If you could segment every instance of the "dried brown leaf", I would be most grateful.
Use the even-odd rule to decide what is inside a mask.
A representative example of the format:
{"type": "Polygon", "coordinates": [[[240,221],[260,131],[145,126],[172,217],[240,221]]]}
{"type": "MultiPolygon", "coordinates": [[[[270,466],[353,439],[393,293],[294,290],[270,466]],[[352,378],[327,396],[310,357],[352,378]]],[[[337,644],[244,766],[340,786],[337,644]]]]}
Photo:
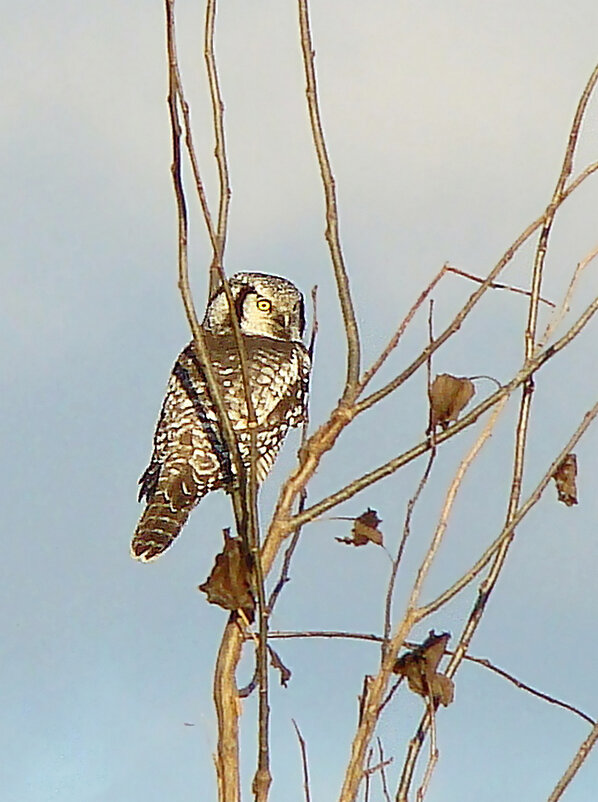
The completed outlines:
{"type": "Polygon", "coordinates": [[[283,662],[278,654],[272,647],[268,645],[268,650],[270,657],[270,663],[272,667],[280,672],[280,683],[283,687],[287,687],[289,680],[291,679],[292,673],[288,667],[283,662]]]}
{"type": "Polygon", "coordinates": [[[452,702],[454,697],[454,685],[451,679],[436,671],[437,667],[445,651],[447,643],[450,638],[450,633],[435,634],[434,631],[430,631],[429,636],[421,645],[398,658],[393,668],[393,672],[406,677],[410,690],[424,697],[431,696],[435,703],[441,703],[446,706],[452,702]]]}
{"type": "Polygon", "coordinates": [[[383,546],[383,535],[378,526],[382,522],[375,510],[368,508],[366,512],[355,518],[351,532],[351,536],[344,538],[335,538],[339,542],[356,546],[362,546],[372,542],[379,546],[383,546]]]}
{"type": "Polygon", "coordinates": [[[452,679],[441,673],[436,673],[433,678],[432,683],[432,692],[434,700],[445,706],[451,704],[454,699],[454,683],[452,679]]]}
{"type": "Polygon", "coordinates": [[[245,554],[240,540],[230,536],[230,529],[223,530],[225,542],[223,551],[216,556],[214,566],[207,580],[198,589],[206,593],[208,602],[232,611],[241,609],[250,623],[254,621],[255,601],[251,588],[251,572],[249,560],[245,554]]]}
{"type": "Polygon", "coordinates": [[[430,389],[431,426],[432,430],[439,425],[446,428],[451,421],[455,421],[461,412],[475,394],[475,388],[473,382],[469,379],[464,377],[460,378],[447,374],[439,374],[435,379],[430,389]]]}
{"type": "Polygon", "coordinates": [[[569,507],[578,503],[576,479],[577,475],[577,456],[573,453],[568,453],[554,472],[553,477],[555,480],[558,496],[558,501],[563,503],[569,507]]]}

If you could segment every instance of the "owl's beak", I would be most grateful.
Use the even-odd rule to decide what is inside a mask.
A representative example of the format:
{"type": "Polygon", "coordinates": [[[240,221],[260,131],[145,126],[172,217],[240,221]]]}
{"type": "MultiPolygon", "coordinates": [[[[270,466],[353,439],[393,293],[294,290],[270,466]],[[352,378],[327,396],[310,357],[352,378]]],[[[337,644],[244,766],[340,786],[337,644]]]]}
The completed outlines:
{"type": "Polygon", "coordinates": [[[290,315],[278,315],[273,318],[278,330],[277,333],[284,339],[290,339],[290,332],[289,328],[291,320],[290,319],[290,315]]]}

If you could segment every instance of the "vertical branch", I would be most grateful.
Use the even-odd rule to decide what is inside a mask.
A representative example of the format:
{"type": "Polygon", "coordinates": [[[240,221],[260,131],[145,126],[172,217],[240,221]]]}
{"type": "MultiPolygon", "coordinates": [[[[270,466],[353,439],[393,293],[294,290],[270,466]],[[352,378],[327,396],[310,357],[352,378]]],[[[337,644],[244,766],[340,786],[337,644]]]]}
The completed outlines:
{"type": "Polygon", "coordinates": [[[416,793],[416,802],[423,802],[426,793],[435,767],[438,761],[439,753],[437,745],[436,719],[435,716],[435,705],[432,693],[428,689],[428,716],[430,723],[430,729],[431,733],[430,742],[430,750],[429,757],[422,782],[416,793]]]}
{"type": "Polygon", "coordinates": [[[209,294],[212,295],[220,284],[223,264],[223,257],[226,240],[229,207],[231,194],[226,151],[226,145],[224,129],[224,106],[221,93],[215,57],[214,44],[214,36],[216,9],[216,0],[207,0],[205,26],[204,50],[213,114],[215,141],[215,155],[218,167],[220,189],[218,221],[216,236],[216,245],[210,270],[209,294]]]}
{"type": "Polygon", "coordinates": [[[188,263],[188,216],[181,174],[181,128],[178,112],[178,62],[176,50],[174,23],[174,0],[166,0],[167,34],[167,44],[169,71],[169,91],[167,99],[171,126],[172,152],[173,158],[171,168],[171,173],[177,206],[178,226],[178,260],[179,286],[187,318],[194,337],[199,341],[202,339],[201,332],[189,284],[188,263]]]}
{"type": "MultiPolygon", "coordinates": [[[[384,632],[384,642],[382,646],[382,654],[384,655],[386,644],[390,634],[392,623],[392,603],[398,570],[411,529],[411,520],[415,506],[429,478],[436,455],[436,437],[435,430],[432,425],[432,408],[429,402],[428,430],[431,446],[430,455],[423,474],[414,495],[409,499],[401,538],[396,555],[392,562],[392,568],[385,599],[384,632]]],[[[431,396],[432,372],[432,352],[430,351],[426,359],[427,396],[430,401],[431,396]]],[[[428,334],[429,344],[433,345],[433,299],[430,299],[428,322],[428,334]]],[[[438,280],[444,272],[444,268],[438,275],[438,280]]]]}
{"type": "MultiPolygon", "coordinates": [[[[392,621],[392,602],[398,569],[402,558],[411,529],[411,520],[415,506],[428,481],[436,456],[436,433],[432,423],[431,389],[432,383],[432,351],[428,352],[426,363],[427,395],[429,403],[428,423],[427,432],[429,436],[431,449],[429,458],[415,493],[409,500],[403,528],[403,532],[396,555],[392,563],[391,574],[387,589],[385,601],[384,634],[384,641],[381,652],[384,656],[387,641],[391,631],[392,621]]],[[[430,347],[434,343],[433,330],[433,298],[429,303],[428,326],[428,338],[430,347]]],[[[438,280],[444,272],[444,268],[438,275],[438,280]]]]}
{"type": "Polygon", "coordinates": [[[216,772],[218,785],[218,802],[240,802],[240,783],[239,718],[240,712],[235,677],[235,670],[240,658],[243,641],[241,631],[235,622],[229,619],[218,652],[214,677],[213,692],[218,725],[217,751],[215,757],[216,772]]]}
{"type": "MultiPolygon", "coordinates": [[[[258,606],[258,626],[257,669],[259,684],[258,742],[258,765],[253,785],[253,791],[258,801],[267,799],[271,779],[269,767],[269,739],[268,735],[269,719],[267,649],[268,616],[260,551],[257,502],[256,441],[257,419],[252,399],[246,353],[232,296],[223,269],[223,256],[226,240],[229,207],[231,194],[226,151],[224,124],[224,109],[215,56],[214,43],[216,0],[207,0],[206,8],[204,50],[213,115],[215,142],[215,156],[217,161],[220,187],[218,221],[215,237],[216,245],[210,271],[210,295],[222,283],[231,312],[231,320],[238,351],[246,403],[250,443],[250,458],[248,471],[241,466],[238,474],[240,481],[239,493],[233,493],[233,504],[237,521],[237,528],[252,558],[258,606]]],[[[236,663],[229,668],[234,677],[236,663]]]]}
{"type": "Polygon", "coordinates": [[[266,802],[272,780],[270,769],[269,736],[269,718],[270,714],[268,678],[268,638],[269,610],[265,594],[265,580],[261,557],[257,505],[256,442],[256,430],[254,426],[250,429],[251,445],[251,458],[248,479],[249,491],[247,501],[249,532],[249,541],[254,560],[255,581],[258,605],[258,640],[256,662],[258,681],[258,761],[252,787],[256,802],[266,802]]]}
{"type": "Polygon", "coordinates": [[[350,292],[349,283],[339,238],[337,205],[335,183],[325,142],[319,107],[314,61],[314,53],[311,36],[308,4],[308,0],[298,0],[301,42],[307,87],[306,92],[314,144],[318,158],[325,194],[327,226],[325,236],[329,246],[345,328],[347,341],[347,373],[343,400],[353,400],[358,385],[360,372],[360,342],[358,328],[350,292]]]}
{"type": "Polygon", "coordinates": [[[178,284],[188,322],[192,332],[194,343],[219,421],[219,424],[238,476],[241,474],[241,463],[235,435],[224,405],[221,390],[213,371],[203,332],[198,320],[190,287],[188,265],[188,216],[181,171],[181,140],[182,130],[178,113],[179,103],[183,101],[176,45],[174,11],[174,0],[165,0],[169,73],[169,84],[168,103],[171,127],[173,159],[171,171],[177,206],[178,220],[178,284]]]}
{"type": "Polygon", "coordinates": [[[233,500],[237,522],[237,528],[243,538],[247,539],[249,546],[257,559],[257,509],[256,504],[257,482],[248,475],[255,470],[255,429],[257,422],[251,395],[246,351],[241,332],[234,302],[223,268],[223,257],[227,234],[228,214],[231,194],[229,177],[224,124],[224,105],[221,92],[214,47],[216,8],[216,0],[207,0],[204,39],[204,52],[213,116],[215,143],[215,155],[218,168],[220,191],[217,230],[211,235],[214,246],[213,260],[210,269],[210,296],[222,284],[228,302],[233,332],[238,350],[250,432],[250,472],[239,470],[240,496],[233,500]]]}
{"type": "MultiPolygon", "coordinates": [[[[194,343],[218,418],[220,428],[230,455],[240,487],[231,491],[238,533],[247,538],[247,524],[252,521],[255,533],[255,482],[248,488],[246,472],[241,460],[236,437],[224,404],[221,390],[213,371],[203,332],[198,321],[190,288],[188,269],[188,217],[181,172],[181,126],[179,116],[179,102],[183,109],[187,142],[197,188],[215,254],[214,263],[223,279],[229,304],[234,311],[234,301],[223,274],[221,263],[225,237],[228,203],[228,177],[224,150],[221,113],[217,124],[218,140],[217,151],[223,185],[217,234],[215,235],[204,193],[191,136],[188,105],[184,99],[176,49],[174,0],[166,0],[167,42],[169,73],[169,88],[168,101],[171,125],[173,154],[172,175],[178,214],[178,246],[179,286],[189,324],[193,333],[194,343]]],[[[223,637],[217,660],[214,683],[214,694],[219,730],[216,764],[220,802],[234,802],[239,798],[240,790],[238,769],[239,761],[237,693],[235,681],[235,669],[240,657],[242,642],[236,627],[229,623],[223,637]]],[[[256,420],[251,401],[245,353],[238,322],[233,311],[231,317],[239,351],[250,424],[256,420]]],[[[208,21],[207,48],[211,56],[210,84],[212,91],[217,82],[212,44],[214,3],[210,0],[208,7],[208,21]]]]}

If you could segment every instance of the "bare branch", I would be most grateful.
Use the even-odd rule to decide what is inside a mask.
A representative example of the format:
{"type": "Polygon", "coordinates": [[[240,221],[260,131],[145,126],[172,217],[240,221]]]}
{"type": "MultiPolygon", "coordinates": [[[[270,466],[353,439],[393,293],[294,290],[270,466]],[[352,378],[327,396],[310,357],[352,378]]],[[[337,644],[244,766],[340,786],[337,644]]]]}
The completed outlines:
{"type": "MultiPolygon", "coordinates": [[[[580,333],[598,310],[598,298],[596,298],[563,336],[524,365],[512,380],[481,402],[469,412],[445,430],[436,435],[436,444],[439,445],[471,425],[486,411],[510,395],[535,372],[562,350],[580,333]]],[[[290,529],[294,526],[313,520],[337,505],[347,500],[370,485],[391,474],[408,463],[420,456],[431,448],[430,440],[426,439],[392,460],[358,478],[343,488],[308,508],[302,513],[291,517],[282,525],[284,529],[290,529]]]]}
{"type": "Polygon", "coordinates": [[[204,46],[204,53],[213,112],[214,130],[216,144],[215,155],[218,167],[220,190],[218,225],[216,236],[216,246],[210,271],[210,297],[220,284],[227,230],[228,212],[231,194],[226,153],[226,144],[224,126],[224,106],[221,94],[214,48],[214,34],[216,10],[216,0],[207,0],[206,10],[204,46]]]}
{"type": "Polygon", "coordinates": [[[409,324],[424,301],[446,273],[449,266],[445,264],[419,296],[397,328],[387,345],[378,358],[364,374],[358,389],[358,394],[362,393],[366,386],[379,370],[393,350],[395,349],[409,324]]]}
{"type": "MultiPolygon", "coordinates": [[[[517,239],[508,248],[477,291],[473,293],[462,308],[453,319],[451,323],[435,340],[426,350],[422,351],[414,361],[393,380],[355,405],[355,414],[358,414],[376,403],[401,385],[426,362],[428,351],[433,352],[443,345],[445,341],[455,334],[459,329],[467,316],[500,273],[512,259],[515,254],[536,230],[542,226],[548,213],[548,208],[521,233],[517,239]]],[[[594,162],[585,169],[562,193],[556,207],[558,207],[590,176],[598,170],[598,162],[594,162]]]]}
{"type": "Polygon", "coordinates": [[[402,534],[395,557],[392,561],[392,566],[385,599],[384,616],[384,641],[387,640],[390,634],[392,623],[392,603],[398,570],[410,532],[410,525],[414,507],[422,492],[429,478],[436,454],[436,450],[432,450],[431,452],[423,474],[419,482],[414,495],[409,499],[402,534]]]}
{"type": "MultiPolygon", "coordinates": [[[[493,289],[504,289],[517,294],[521,294],[527,296],[531,296],[531,291],[522,289],[514,286],[495,282],[493,282],[488,286],[493,289]]],[[[447,271],[454,273],[480,284],[484,284],[484,279],[452,266],[447,266],[447,271]]],[[[543,298],[539,298],[540,302],[555,308],[555,303],[543,298]]]]}
{"type": "MultiPolygon", "coordinates": [[[[436,727],[435,710],[433,701],[429,698],[428,710],[429,712],[431,737],[430,740],[430,750],[429,757],[422,782],[416,793],[416,802],[422,802],[428,789],[432,775],[439,758],[439,752],[437,746],[437,734],[436,727]]],[[[397,800],[401,799],[398,795],[397,800]]]]}
{"type": "Polygon", "coordinates": [[[218,723],[218,731],[217,750],[215,758],[219,802],[240,802],[240,784],[239,721],[240,710],[235,681],[235,669],[240,658],[243,636],[234,622],[228,621],[218,652],[214,677],[213,693],[218,723]]]}
{"type": "MultiPolygon", "coordinates": [[[[540,497],[557,465],[562,461],[564,455],[573,448],[598,414],[598,401],[584,418],[563,450],[553,462],[536,489],[527,500],[511,518],[499,536],[484,554],[487,563],[495,554],[495,560],[487,578],[482,584],[478,593],[478,597],[445,673],[450,679],[454,676],[466,653],[474,631],[486,607],[490,591],[494,586],[507,554],[509,547],[513,540],[516,528],[527,513],[540,497]]],[[[420,723],[417,737],[411,741],[407,758],[404,765],[400,788],[402,794],[401,799],[406,798],[411,784],[414,770],[418,755],[429,727],[429,720],[426,714],[420,723]]],[[[438,608],[440,599],[449,596],[447,592],[430,604],[415,610],[418,621],[433,610],[438,608]]],[[[470,570],[478,572],[480,561],[470,570]]]]}
{"type": "Polygon", "coordinates": [[[566,182],[573,170],[573,162],[576,148],[582,123],[591,95],[598,81],[598,65],[596,65],[582,92],[570,131],[568,143],[564,160],[560,175],[557,184],[557,190],[559,194],[562,194],[565,188],[566,182]]]}
{"type": "Polygon", "coordinates": [[[492,558],[506,543],[512,540],[515,529],[540,498],[551,480],[555,470],[567,454],[573,449],[598,414],[598,403],[587,412],[571,438],[559,454],[551,464],[534,490],[512,517],[509,523],[505,525],[502,531],[471,568],[449,588],[429,603],[419,608],[419,618],[423,618],[435,611],[445,604],[466,586],[489,563],[492,558]]]}
{"type": "MultiPolygon", "coordinates": [[[[576,707],[538,690],[523,682],[504,670],[495,665],[489,660],[485,658],[481,658],[466,654],[464,659],[482,666],[497,674],[510,682],[520,689],[554,705],[562,708],[574,713],[593,726],[598,722],[576,707]]],[[[448,649],[446,654],[452,654],[448,649]]]]}
{"type": "Polygon", "coordinates": [[[446,528],[446,523],[455,495],[465,473],[476,457],[485,441],[490,436],[498,411],[495,412],[459,467],[449,490],[441,519],[418,571],[407,604],[405,614],[381,661],[380,669],[370,684],[368,696],[363,705],[364,713],[355,735],[341,795],[340,802],[352,802],[357,794],[360,778],[359,770],[363,763],[366,749],[371,739],[374,727],[378,719],[380,703],[399,649],[416,620],[417,612],[416,607],[425,578],[436,555],[446,528]]]}
{"type": "Polygon", "coordinates": [[[548,798],[546,802],[557,802],[560,798],[598,740],[598,724],[595,724],[587,738],[583,741],[573,759],[548,798]]]}
{"type": "MultiPolygon", "coordinates": [[[[484,613],[489,599],[504,565],[514,535],[515,521],[519,516],[518,509],[519,504],[533,388],[530,378],[524,386],[516,432],[514,461],[510,495],[505,527],[509,532],[502,541],[495,555],[493,564],[476,600],[447,670],[447,676],[452,677],[456,671],[484,613]]],[[[575,115],[563,164],[551,202],[547,209],[535,255],[531,287],[532,294],[530,300],[527,325],[525,333],[525,345],[526,365],[531,362],[537,349],[535,342],[539,299],[544,265],[549,236],[556,211],[566,193],[565,184],[572,171],[573,158],[581,124],[590,95],[598,80],[598,66],[596,66],[583,92],[575,115]]],[[[598,403],[585,417],[572,439],[577,441],[598,412],[598,403]]],[[[411,781],[411,774],[402,784],[407,792],[411,781]]]]}
{"type": "Polygon", "coordinates": [[[294,718],[291,718],[292,722],[295,729],[300,747],[304,782],[303,784],[305,797],[305,802],[310,802],[311,798],[310,793],[310,788],[308,764],[307,756],[306,743],[294,718]]]}
{"type": "MultiPolygon", "coordinates": [[[[415,493],[408,502],[402,536],[399,543],[396,555],[393,561],[385,599],[384,636],[386,642],[390,634],[391,630],[392,603],[398,570],[410,532],[411,520],[414,508],[429,478],[436,455],[436,442],[435,429],[432,425],[431,403],[430,406],[428,431],[431,445],[431,452],[425,469],[415,493]]],[[[432,354],[430,353],[427,362],[427,395],[430,400],[432,378],[432,354]]],[[[433,303],[431,299],[429,310],[428,326],[429,342],[433,342],[433,303]]],[[[385,647],[383,644],[383,655],[385,647]]]]}
{"type": "Polygon", "coordinates": [[[339,237],[338,218],[335,183],[325,142],[320,113],[314,59],[315,55],[312,44],[308,4],[307,0],[298,0],[301,41],[305,74],[307,86],[306,93],[313,138],[322,177],[326,206],[326,218],[327,224],[325,236],[329,246],[345,328],[347,341],[347,372],[345,389],[343,395],[343,400],[352,400],[356,391],[359,380],[360,368],[360,342],[358,328],[350,292],[349,282],[339,237]]]}
{"type": "Polygon", "coordinates": [[[341,631],[328,631],[318,630],[296,631],[281,631],[273,630],[269,632],[269,638],[276,639],[331,638],[365,640],[380,643],[384,640],[382,637],[374,634],[356,633],[341,631]]]}
{"type": "Polygon", "coordinates": [[[385,761],[383,748],[381,738],[377,737],[377,742],[379,754],[379,760],[382,788],[386,802],[391,802],[387,781],[385,769],[386,765],[392,761],[392,757],[387,761],[385,761]]]}
{"type": "Polygon", "coordinates": [[[598,254],[598,246],[596,246],[578,263],[575,269],[561,305],[547,324],[546,328],[538,344],[538,347],[544,347],[554,332],[558,327],[570,310],[570,304],[577,284],[583,271],[598,254]]]}

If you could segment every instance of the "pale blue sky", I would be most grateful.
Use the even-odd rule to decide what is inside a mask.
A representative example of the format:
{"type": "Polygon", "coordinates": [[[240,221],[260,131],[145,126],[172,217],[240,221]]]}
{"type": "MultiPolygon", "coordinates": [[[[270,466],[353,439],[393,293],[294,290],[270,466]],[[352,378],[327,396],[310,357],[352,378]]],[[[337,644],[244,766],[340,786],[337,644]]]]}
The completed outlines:
{"type": "MultiPolygon", "coordinates": [[[[170,154],[162,3],[58,0],[52,4],[0,1],[3,23],[0,35],[2,222],[2,416],[2,620],[0,782],[1,802],[147,802],[213,799],[214,718],[210,690],[212,663],[226,615],[198,594],[231,516],[224,495],[205,499],[173,549],[153,566],[131,561],[127,547],[139,513],[136,482],[149,456],[152,432],[170,367],[189,336],[176,286],[175,210],[169,176],[170,154]]],[[[502,2],[320,2],[313,3],[313,28],[325,128],[338,187],[342,239],[363,332],[366,359],[373,358],[422,287],[445,261],[482,275],[550,199],[579,94],[597,59],[598,8],[593,0],[502,2]]],[[[312,396],[313,425],[320,423],[340,393],[344,371],[340,324],[323,234],[322,193],[305,110],[295,2],[221,2],[217,36],[233,190],[226,267],[284,274],[305,290],[320,286],[320,330],[312,396]]],[[[517,533],[517,543],[471,651],[598,717],[593,630],[598,602],[595,483],[597,434],[593,430],[579,448],[581,505],[570,510],[556,503],[553,488],[517,533]]],[[[465,665],[457,678],[457,703],[438,716],[440,757],[428,802],[544,800],[589,728],[576,717],[524,694],[479,668],[465,665]]],[[[294,672],[288,690],[273,689],[273,802],[302,800],[299,756],[290,719],[295,716],[309,745],[313,800],[334,800],[347,756],[363,674],[376,670],[377,648],[366,644],[314,642],[280,643],[281,656],[294,672]]],[[[334,541],[345,525],[330,520],[306,527],[288,585],[274,615],[273,627],[380,630],[388,561],[382,551],[345,549],[334,541]]],[[[512,405],[464,489],[425,595],[437,592],[484,549],[502,524],[516,404],[512,405]]],[[[416,443],[425,429],[424,375],[418,376],[340,439],[337,453],[326,457],[309,493],[312,502],[416,443]]],[[[567,356],[550,365],[538,380],[525,492],[530,490],[596,398],[595,324],[567,356]]],[[[521,359],[525,299],[497,292],[486,300],[436,360],[435,371],[508,378],[521,359]]],[[[574,266],[598,241],[596,181],[565,206],[554,231],[544,294],[558,300],[574,266]]],[[[203,73],[201,3],[179,0],[179,32],[184,74],[208,190],[215,200],[211,129],[203,73]]],[[[413,522],[413,542],[400,577],[398,602],[405,597],[407,578],[429,538],[449,477],[474,434],[468,431],[445,448],[413,522]]],[[[378,509],[391,548],[423,466],[418,462],[344,506],[338,514],[355,515],[368,505],[378,509]]],[[[422,704],[403,692],[380,726],[393,780],[422,704]]],[[[193,203],[191,253],[198,307],[204,304],[207,239],[193,203]]],[[[436,295],[436,329],[446,323],[472,288],[451,276],[436,295]]],[[[475,588],[413,634],[424,637],[430,626],[458,634],[475,596],[475,588]]],[[[598,757],[592,754],[564,799],[589,802],[597,798],[598,757]]],[[[591,103],[575,168],[598,159],[598,103],[591,103]]],[[[384,375],[404,366],[426,338],[426,317],[419,317],[384,375]]],[[[263,491],[264,519],[294,455],[295,435],[263,491]]],[[[246,701],[244,765],[247,781],[254,755],[252,728],[255,700],[246,701]]],[[[572,310],[579,312],[598,291],[596,266],[582,282],[572,310]]],[[[525,284],[531,252],[527,248],[504,277],[525,284]]],[[[249,658],[241,666],[240,682],[252,672],[249,658]]]]}

